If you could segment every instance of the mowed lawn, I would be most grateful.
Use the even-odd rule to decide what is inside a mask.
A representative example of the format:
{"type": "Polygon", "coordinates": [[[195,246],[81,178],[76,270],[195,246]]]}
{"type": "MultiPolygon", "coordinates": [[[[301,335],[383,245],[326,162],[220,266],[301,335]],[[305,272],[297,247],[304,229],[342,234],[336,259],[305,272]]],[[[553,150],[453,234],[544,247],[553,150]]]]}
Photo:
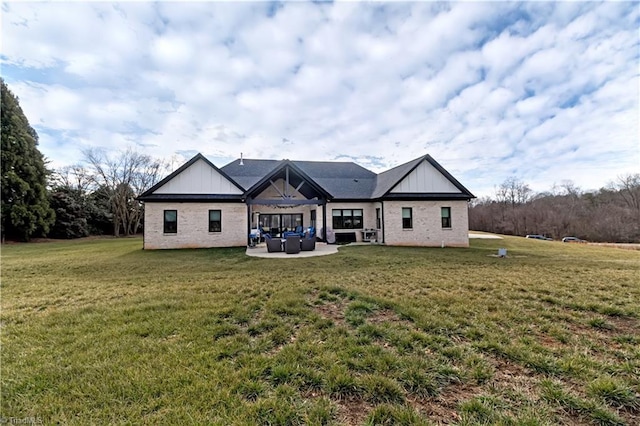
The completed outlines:
{"type": "Polygon", "coordinates": [[[45,424],[216,424],[220,425],[375,424],[496,424],[513,425],[640,424],[640,251],[506,237],[502,240],[472,240],[470,249],[345,246],[336,255],[296,259],[265,259],[246,257],[244,249],[143,251],[141,239],[113,239],[6,245],[1,248],[1,417],[19,419],[30,417],[45,424]],[[508,248],[508,258],[495,257],[498,247],[508,248]]]}

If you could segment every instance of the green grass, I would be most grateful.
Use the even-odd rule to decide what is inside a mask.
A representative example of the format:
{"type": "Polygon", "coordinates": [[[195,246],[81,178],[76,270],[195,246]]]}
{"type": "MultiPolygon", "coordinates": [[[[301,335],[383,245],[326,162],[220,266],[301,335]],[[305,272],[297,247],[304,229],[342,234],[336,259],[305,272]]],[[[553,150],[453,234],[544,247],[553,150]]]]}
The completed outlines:
{"type": "Polygon", "coordinates": [[[6,245],[2,247],[1,318],[1,417],[19,419],[33,417],[47,424],[257,424],[288,425],[387,424],[424,425],[444,423],[466,425],[640,424],[640,252],[507,237],[503,240],[472,240],[470,249],[343,246],[337,255],[295,259],[264,259],[247,257],[242,249],[142,251],[140,238],[6,245]],[[509,258],[496,258],[497,247],[507,247],[509,258]]]}

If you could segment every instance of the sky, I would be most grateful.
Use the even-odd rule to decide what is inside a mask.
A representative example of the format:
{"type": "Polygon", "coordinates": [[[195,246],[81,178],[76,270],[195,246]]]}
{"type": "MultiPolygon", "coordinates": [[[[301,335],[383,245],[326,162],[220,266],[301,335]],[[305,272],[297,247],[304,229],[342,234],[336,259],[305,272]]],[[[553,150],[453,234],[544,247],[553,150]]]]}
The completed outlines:
{"type": "Polygon", "coordinates": [[[377,173],[429,153],[476,196],[493,196],[498,185],[513,177],[540,193],[569,180],[584,190],[599,189],[623,174],[640,173],[640,3],[636,2],[214,2],[107,2],[2,2],[0,72],[39,136],[39,148],[54,168],[82,162],[85,149],[102,148],[115,152],[129,148],[172,162],[174,169],[200,151],[219,167],[239,157],[269,159],[353,161],[377,173]]]}

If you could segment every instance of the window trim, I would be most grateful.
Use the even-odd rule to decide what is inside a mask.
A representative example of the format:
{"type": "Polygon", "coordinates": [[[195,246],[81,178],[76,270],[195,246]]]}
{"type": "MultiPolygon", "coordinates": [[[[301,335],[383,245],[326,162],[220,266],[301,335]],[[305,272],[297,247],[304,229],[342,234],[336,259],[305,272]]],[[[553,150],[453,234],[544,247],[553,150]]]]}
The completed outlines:
{"type": "Polygon", "coordinates": [[[220,209],[212,209],[208,210],[208,229],[209,233],[221,233],[222,231],[222,210],[220,209]],[[219,219],[216,221],[212,221],[211,216],[212,211],[213,212],[219,212],[219,219]],[[219,229],[215,230],[212,226],[212,224],[216,222],[219,222],[219,229]]]}
{"type": "Polygon", "coordinates": [[[402,229],[413,229],[413,211],[412,207],[402,207],[401,209],[402,229]],[[408,217],[405,217],[405,211],[409,213],[408,217]],[[404,221],[408,219],[408,223],[404,221]]]}
{"type": "Polygon", "coordinates": [[[443,229],[452,229],[451,207],[447,206],[443,207],[441,207],[441,224],[443,229]],[[448,216],[444,216],[445,210],[448,214],[448,216]]]}
{"type": "Polygon", "coordinates": [[[175,209],[167,209],[163,210],[163,233],[166,234],[177,234],[178,230],[178,211],[175,209]],[[169,212],[174,212],[175,214],[175,221],[167,221],[167,213],[169,212]],[[172,229],[168,225],[172,223],[175,223],[175,225],[172,229]]]}

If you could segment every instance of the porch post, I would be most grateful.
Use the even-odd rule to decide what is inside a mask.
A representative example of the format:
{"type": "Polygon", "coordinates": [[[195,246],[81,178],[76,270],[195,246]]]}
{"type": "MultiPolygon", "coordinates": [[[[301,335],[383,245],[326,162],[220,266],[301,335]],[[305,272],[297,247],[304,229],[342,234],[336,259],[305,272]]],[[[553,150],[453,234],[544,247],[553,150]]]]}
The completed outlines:
{"type": "Polygon", "coordinates": [[[251,226],[251,218],[252,204],[248,201],[250,201],[250,197],[247,197],[246,201],[247,209],[247,228],[246,232],[247,246],[250,246],[251,242],[250,238],[251,226]]]}
{"type": "Polygon", "coordinates": [[[381,214],[382,238],[382,243],[385,244],[385,228],[384,209],[384,201],[381,201],[381,214]]]}
{"type": "Polygon", "coordinates": [[[326,197],[323,201],[322,205],[323,209],[323,238],[325,243],[327,243],[327,211],[326,213],[327,207],[327,202],[326,197]]]}

